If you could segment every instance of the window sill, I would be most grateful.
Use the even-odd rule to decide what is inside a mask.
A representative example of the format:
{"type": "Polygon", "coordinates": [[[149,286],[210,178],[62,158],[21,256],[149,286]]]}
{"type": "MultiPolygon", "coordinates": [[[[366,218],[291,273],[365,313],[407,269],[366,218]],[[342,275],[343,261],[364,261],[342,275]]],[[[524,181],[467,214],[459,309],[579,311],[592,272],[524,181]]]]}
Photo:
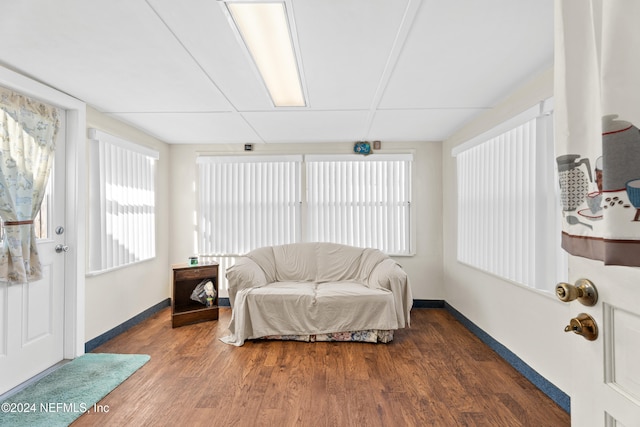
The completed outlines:
{"type": "Polygon", "coordinates": [[[130,267],[156,259],[156,256],[150,258],[138,261],[133,262],[123,265],[106,269],[101,270],[91,271],[85,273],[85,277],[89,278],[113,272],[117,270],[124,269],[130,267]]]}

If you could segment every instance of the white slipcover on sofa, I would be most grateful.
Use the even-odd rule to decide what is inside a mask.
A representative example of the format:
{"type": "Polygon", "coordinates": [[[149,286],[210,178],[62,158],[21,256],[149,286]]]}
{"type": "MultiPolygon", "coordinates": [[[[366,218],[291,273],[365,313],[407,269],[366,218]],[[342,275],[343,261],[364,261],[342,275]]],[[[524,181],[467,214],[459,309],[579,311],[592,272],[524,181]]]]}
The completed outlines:
{"type": "Polygon", "coordinates": [[[324,334],[370,331],[392,331],[409,326],[412,297],[406,273],[395,261],[377,249],[366,249],[330,243],[298,243],[257,249],[238,259],[236,263],[227,270],[230,303],[233,310],[229,328],[231,335],[222,338],[223,342],[240,346],[248,339],[278,336],[291,338],[324,334]]]}

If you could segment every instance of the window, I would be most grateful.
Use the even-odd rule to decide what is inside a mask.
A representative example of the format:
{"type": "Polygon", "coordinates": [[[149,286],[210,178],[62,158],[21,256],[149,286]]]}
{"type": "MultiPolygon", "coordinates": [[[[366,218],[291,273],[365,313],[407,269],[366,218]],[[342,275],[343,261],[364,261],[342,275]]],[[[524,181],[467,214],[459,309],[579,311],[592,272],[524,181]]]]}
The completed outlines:
{"type": "Polygon", "coordinates": [[[197,159],[198,169],[198,198],[199,202],[198,217],[198,247],[201,255],[241,255],[257,247],[290,243],[300,241],[300,215],[301,195],[300,188],[302,156],[202,156],[197,159]]]}
{"type": "Polygon", "coordinates": [[[156,165],[159,155],[157,151],[129,142],[95,129],[90,129],[91,144],[90,149],[90,169],[89,216],[89,271],[94,273],[109,270],[155,257],[155,185],[156,165]]]}
{"type": "Polygon", "coordinates": [[[566,276],[565,256],[560,249],[559,237],[560,233],[556,207],[559,203],[554,176],[553,143],[551,106],[548,102],[535,107],[488,133],[458,147],[454,151],[457,166],[458,260],[467,264],[515,282],[543,290],[552,290],[559,278],[566,276]]]}
{"type": "Polygon", "coordinates": [[[410,225],[411,166],[412,155],[339,156],[334,155],[282,156],[202,156],[198,158],[198,250],[200,255],[228,256],[241,255],[257,247],[306,241],[326,241],[364,247],[376,247],[390,254],[409,254],[411,250],[410,225]]]}
{"type": "Polygon", "coordinates": [[[339,243],[355,246],[377,248],[389,254],[406,255],[410,253],[410,240],[409,227],[410,223],[411,169],[412,155],[379,155],[364,157],[360,155],[347,155],[345,156],[306,156],[307,174],[307,215],[306,230],[307,241],[321,241],[339,243]]]}

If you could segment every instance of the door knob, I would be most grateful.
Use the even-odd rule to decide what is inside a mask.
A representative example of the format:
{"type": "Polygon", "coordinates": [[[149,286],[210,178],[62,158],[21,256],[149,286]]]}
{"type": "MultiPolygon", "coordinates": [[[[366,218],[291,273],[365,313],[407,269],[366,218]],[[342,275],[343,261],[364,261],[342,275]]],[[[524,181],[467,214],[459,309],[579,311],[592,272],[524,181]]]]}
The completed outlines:
{"type": "Polygon", "coordinates": [[[58,253],[66,252],[69,250],[69,246],[61,244],[59,244],[55,246],[55,250],[57,254],[58,253]]]}
{"type": "Polygon", "coordinates": [[[574,332],[575,334],[582,335],[586,339],[591,341],[595,340],[598,336],[598,330],[597,325],[594,319],[589,315],[585,313],[581,313],[576,317],[571,319],[570,324],[565,327],[564,332],[574,332]]]}
{"type": "Polygon", "coordinates": [[[587,306],[591,306],[595,305],[598,299],[598,294],[594,284],[587,279],[578,279],[574,285],[562,282],[556,285],[556,295],[561,301],[568,302],[576,299],[584,305],[587,306]]]}

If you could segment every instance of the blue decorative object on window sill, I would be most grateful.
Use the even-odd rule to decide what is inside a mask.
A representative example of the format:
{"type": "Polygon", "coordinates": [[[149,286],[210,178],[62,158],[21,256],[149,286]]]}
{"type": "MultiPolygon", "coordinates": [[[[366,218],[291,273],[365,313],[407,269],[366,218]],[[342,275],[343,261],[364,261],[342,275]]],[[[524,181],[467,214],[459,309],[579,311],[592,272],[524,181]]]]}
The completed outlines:
{"type": "Polygon", "coordinates": [[[367,155],[371,153],[371,147],[369,142],[365,141],[360,141],[355,143],[354,148],[354,152],[358,154],[362,154],[367,155]]]}

